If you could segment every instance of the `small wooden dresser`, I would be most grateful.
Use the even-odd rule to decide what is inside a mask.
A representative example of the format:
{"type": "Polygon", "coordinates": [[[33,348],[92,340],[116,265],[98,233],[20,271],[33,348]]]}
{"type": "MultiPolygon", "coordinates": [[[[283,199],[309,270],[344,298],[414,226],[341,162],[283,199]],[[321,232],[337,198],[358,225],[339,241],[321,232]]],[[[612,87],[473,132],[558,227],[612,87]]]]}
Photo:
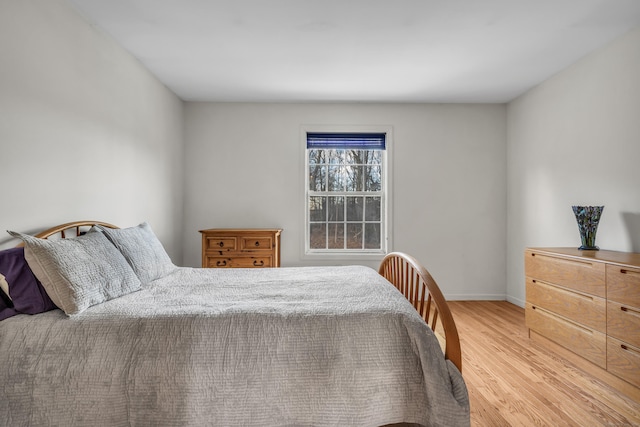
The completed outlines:
{"type": "Polygon", "coordinates": [[[530,336],[544,343],[550,341],[562,348],[570,351],[589,361],[605,372],[623,380],[634,387],[623,387],[636,397],[640,395],[640,254],[610,251],[586,251],[570,248],[530,248],[525,251],[526,301],[525,316],[530,336]]]}
{"type": "Polygon", "coordinates": [[[249,268],[280,267],[280,243],[281,229],[209,229],[201,230],[202,236],[202,268],[249,268]]]}

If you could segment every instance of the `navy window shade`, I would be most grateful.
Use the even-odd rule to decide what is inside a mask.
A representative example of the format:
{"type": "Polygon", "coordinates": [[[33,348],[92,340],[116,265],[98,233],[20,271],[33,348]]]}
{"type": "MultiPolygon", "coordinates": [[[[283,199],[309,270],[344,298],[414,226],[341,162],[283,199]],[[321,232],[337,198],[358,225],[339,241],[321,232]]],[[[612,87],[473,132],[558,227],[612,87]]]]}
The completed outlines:
{"type": "Polygon", "coordinates": [[[378,150],[385,150],[386,146],[386,133],[307,133],[307,149],[349,149],[378,150]]]}

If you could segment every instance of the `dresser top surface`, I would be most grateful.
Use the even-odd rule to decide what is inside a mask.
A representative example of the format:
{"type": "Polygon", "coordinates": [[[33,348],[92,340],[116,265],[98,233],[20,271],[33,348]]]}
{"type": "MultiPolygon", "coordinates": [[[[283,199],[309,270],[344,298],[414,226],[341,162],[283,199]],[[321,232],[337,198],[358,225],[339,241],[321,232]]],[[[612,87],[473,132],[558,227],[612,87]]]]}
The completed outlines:
{"type": "Polygon", "coordinates": [[[254,232],[271,233],[281,233],[283,229],[277,228],[213,228],[211,229],[198,230],[201,233],[250,233],[254,232]]]}
{"type": "Polygon", "coordinates": [[[597,261],[620,264],[632,266],[636,267],[640,267],[640,253],[614,251],[606,250],[581,250],[576,248],[566,247],[557,247],[537,248],[527,248],[527,250],[567,256],[579,258],[585,258],[597,261]]]}

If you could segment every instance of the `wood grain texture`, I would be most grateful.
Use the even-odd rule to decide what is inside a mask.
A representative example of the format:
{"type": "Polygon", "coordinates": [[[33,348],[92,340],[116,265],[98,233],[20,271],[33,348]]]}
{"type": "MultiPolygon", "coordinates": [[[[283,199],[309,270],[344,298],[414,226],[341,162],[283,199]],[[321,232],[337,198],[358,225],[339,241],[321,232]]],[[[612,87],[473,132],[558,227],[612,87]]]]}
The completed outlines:
{"type": "Polygon", "coordinates": [[[635,307],[620,304],[614,301],[608,301],[607,306],[607,334],[611,337],[625,341],[631,345],[636,347],[640,347],[640,310],[637,306],[635,307]]]}
{"type": "Polygon", "coordinates": [[[603,333],[607,333],[607,314],[606,299],[579,292],[565,289],[566,288],[527,277],[526,280],[526,302],[536,306],[541,306],[578,323],[589,327],[595,330],[603,333]]]}
{"type": "Polygon", "coordinates": [[[632,346],[625,342],[609,337],[607,341],[608,346],[607,357],[607,370],[625,379],[640,388],[640,348],[632,346]]]}
{"type": "Polygon", "coordinates": [[[640,292],[636,291],[640,288],[640,268],[634,268],[627,266],[612,265],[608,264],[606,269],[607,279],[607,299],[619,302],[619,303],[636,307],[640,307],[640,292]]]}
{"type": "Polygon", "coordinates": [[[589,372],[589,362],[575,363],[529,338],[524,318],[524,309],[504,301],[449,301],[449,305],[458,328],[463,353],[464,375],[471,401],[471,426],[640,426],[640,399],[633,399],[622,394],[589,372]]]}
{"type": "Polygon", "coordinates": [[[202,235],[202,268],[259,268],[280,267],[281,239],[282,229],[208,229],[199,231],[202,235]]]}
{"type": "Polygon", "coordinates": [[[586,327],[568,319],[562,317],[546,309],[533,306],[527,302],[526,319],[526,324],[531,330],[535,331],[558,344],[563,346],[604,369],[606,369],[606,334],[597,331],[586,327]]]}
{"type": "Polygon", "coordinates": [[[605,279],[606,275],[605,268],[606,264],[598,261],[593,261],[587,258],[577,258],[565,257],[550,253],[545,253],[532,250],[525,250],[525,269],[527,277],[533,278],[601,297],[606,297],[605,279]]]}

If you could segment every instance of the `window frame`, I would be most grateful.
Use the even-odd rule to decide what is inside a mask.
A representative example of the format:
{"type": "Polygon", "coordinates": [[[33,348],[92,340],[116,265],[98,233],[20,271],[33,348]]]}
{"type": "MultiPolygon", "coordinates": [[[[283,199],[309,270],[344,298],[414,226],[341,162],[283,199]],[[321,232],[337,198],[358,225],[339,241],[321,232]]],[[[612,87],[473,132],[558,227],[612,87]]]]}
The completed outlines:
{"type": "MultiPolygon", "coordinates": [[[[304,176],[302,183],[304,187],[302,194],[305,200],[302,204],[304,208],[302,224],[304,228],[302,235],[303,258],[312,259],[344,259],[377,260],[391,250],[391,212],[392,200],[390,191],[392,179],[392,162],[393,130],[391,126],[371,125],[303,125],[301,129],[300,136],[303,160],[302,164],[304,176]],[[381,191],[381,209],[385,212],[381,213],[381,249],[310,249],[310,222],[309,199],[310,195],[309,184],[309,159],[307,145],[307,133],[385,133],[385,149],[382,154],[382,167],[383,179],[381,191]]],[[[344,194],[337,191],[336,195],[344,194]]]]}

